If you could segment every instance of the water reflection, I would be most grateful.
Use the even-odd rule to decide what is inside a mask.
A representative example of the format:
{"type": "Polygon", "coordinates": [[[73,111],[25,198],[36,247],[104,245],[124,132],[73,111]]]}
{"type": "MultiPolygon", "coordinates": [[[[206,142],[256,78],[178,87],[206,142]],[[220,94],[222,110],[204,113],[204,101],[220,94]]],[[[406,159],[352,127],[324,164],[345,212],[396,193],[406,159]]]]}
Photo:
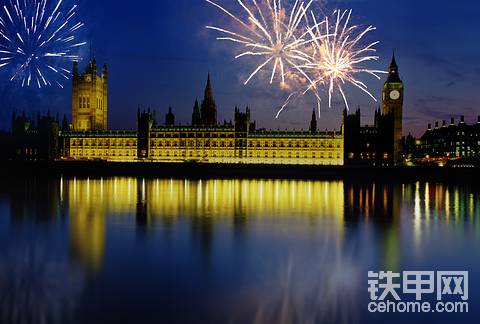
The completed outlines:
{"type": "Polygon", "coordinates": [[[211,246],[215,223],[231,224],[237,234],[247,230],[249,221],[253,219],[278,218],[289,220],[293,217],[307,218],[314,223],[320,218],[327,218],[336,224],[335,231],[340,235],[343,229],[343,182],[335,182],[228,180],[195,181],[183,180],[151,180],[128,178],[98,179],[60,179],[60,191],[70,209],[70,235],[73,254],[90,269],[95,270],[101,262],[105,247],[106,235],[105,221],[108,216],[120,218],[135,214],[135,223],[139,230],[160,225],[165,228],[174,227],[181,217],[189,218],[191,224],[192,234],[202,247],[207,256],[211,246]]]}
{"type": "MultiPolygon", "coordinates": [[[[271,180],[189,180],[122,178],[81,179],[77,178],[17,180],[0,191],[0,203],[5,214],[0,216],[0,252],[0,307],[3,322],[21,323],[18,314],[39,314],[39,308],[48,313],[41,318],[65,318],[50,309],[73,309],[85,280],[99,286],[110,266],[123,264],[126,272],[142,267],[163,273],[164,277],[185,282],[183,289],[206,305],[200,316],[209,318],[209,322],[296,323],[349,322],[358,316],[360,300],[365,289],[365,273],[370,269],[388,269],[399,272],[408,262],[417,262],[412,253],[422,256],[428,244],[450,233],[452,241],[474,234],[476,238],[480,237],[480,195],[477,188],[430,183],[414,183],[404,184],[271,180]],[[40,303],[51,299],[25,302],[24,295],[37,296],[35,289],[56,291],[50,308],[40,303]],[[41,281],[30,286],[11,284],[26,280],[22,276],[41,281]],[[129,252],[130,257],[143,256],[130,264],[125,263],[129,252]],[[189,291],[200,282],[207,285],[195,292],[189,291]],[[40,260],[46,270],[37,276],[40,260]],[[157,257],[163,261],[151,264],[147,262],[157,257]],[[51,277],[57,278],[58,286],[50,284],[51,277]],[[214,286],[219,295],[210,295],[214,286]]],[[[160,276],[144,281],[138,277],[138,287],[148,290],[149,285],[161,286],[165,290],[165,284],[160,276]]],[[[121,276],[109,284],[119,286],[133,279],[121,276]]],[[[186,314],[179,317],[178,321],[196,322],[186,314]]],[[[186,298],[182,296],[177,300],[166,300],[172,305],[186,298]]],[[[130,294],[118,288],[115,293],[130,294]]],[[[93,314],[88,323],[97,322],[93,314]]],[[[168,314],[169,309],[162,309],[161,314],[168,314]]]]}
{"type": "Polygon", "coordinates": [[[54,323],[63,323],[71,321],[74,316],[74,311],[83,289],[83,275],[70,264],[61,260],[47,248],[41,244],[26,246],[17,246],[3,253],[0,257],[0,323],[27,323],[31,324],[54,323]]]}

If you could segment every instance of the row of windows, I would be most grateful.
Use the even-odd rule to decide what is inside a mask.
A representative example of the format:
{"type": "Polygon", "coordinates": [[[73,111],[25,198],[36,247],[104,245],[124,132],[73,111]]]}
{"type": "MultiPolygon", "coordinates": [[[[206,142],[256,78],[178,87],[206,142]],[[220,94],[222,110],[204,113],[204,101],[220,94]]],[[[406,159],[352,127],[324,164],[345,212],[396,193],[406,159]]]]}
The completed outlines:
{"type": "MultiPolygon", "coordinates": [[[[289,148],[334,148],[341,149],[341,143],[321,142],[316,145],[314,143],[298,142],[294,143],[290,142],[286,143],[282,142],[278,143],[272,142],[250,142],[248,146],[250,148],[270,147],[289,148]]],[[[124,146],[128,147],[137,145],[137,141],[132,139],[133,140],[115,140],[111,141],[107,140],[100,141],[92,140],[72,140],[71,145],[74,146],[107,146],[111,147],[120,146],[124,146]]],[[[187,147],[234,147],[235,143],[232,141],[222,141],[218,142],[214,141],[210,143],[210,141],[203,142],[187,141],[187,147]]],[[[152,147],[177,147],[181,148],[185,147],[185,142],[180,142],[176,141],[172,142],[168,141],[164,142],[158,141],[152,141],[152,147]]]]}
{"type": "MultiPolygon", "coordinates": [[[[187,141],[187,147],[194,147],[192,148],[199,147],[234,147],[235,143],[232,141],[228,141],[214,142],[210,143],[209,141],[197,143],[194,141],[187,141]]],[[[164,143],[162,142],[154,142],[152,143],[152,147],[166,147],[181,148],[185,148],[185,144],[184,142],[180,143],[176,142],[168,142],[168,141],[164,143]]]]}
{"type": "Polygon", "coordinates": [[[208,155],[198,154],[201,152],[191,152],[193,151],[187,152],[181,152],[175,151],[171,152],[167,151],[152,151],[151,153],[151,157],[186,157],[197,158],[218,157],[234,157],[234,152],[230,151],[216,151],[208,155]]]}
{"type": "MultiPolygon", "coordinates": [[[[88,96],[79,96],[79,108],[81,109],[85,109],[83,108],[89,109],[90,107],[90,97],[88,96]]],[[[102,110],[103,110],[103,99],[97,98],[97,107],[102,110]]]]}
{"type": "MultiPolygon", "coordinates": [[[[192,131],[184,132],[178,131],[180,132],[170,132],[172,133],[164,132],[151,132],[151,138],[209,138],[235,138],[235,132],[218,132],[214,131],[210,132],[198,132],[192,131]]],[[[267,138],[267,139],[263,138],[263,140],[271,140],[269,141],[277,140],[275,137],[267,138]]],[[[254,137],[248,138],[254,141],[257,140],[261,140],[254,137]]],[[[308,138],[308,140],[318,140],[318,138],[308,138]]],[[[241,138],[247,138],[246,134],[245,132],[241,138]]]]}
{"type": "MultiPolygon", "coordinates": [[[[318,158],[323,159],[340,159],[342,155],[338,154],[329,153],[323,154],[324,153],[316,154],[315,153],[309,154],[305,154],[289,152],[286,154],[278,154],[275,152],[249,152],[247,157],[250,158],[305,158],[310,158],[314,159],[318,158]]],[[[72,150],[71,157],[84,157],[89,158],[106,157],[104,158],[113,157],[131,157],[133,158],[137,156],[137,152],[134,150],[118,150],[114,151],[96,150],[72,150]]],[[[207,155],[199,154],[200,152],[161,151],[155,150],[151,150],[151,157],[196,157],[200,158],[219,157],[233,157],[236,155],[231,151],[215,151],[207,155]]]]}
{"type": "Polygon", "coordinates": [[[119,146],[136,146],[137,144],[137,140],[135,139],[117,140],[119,139],[107,140],[108,139],[102,140],[86,140],[79,139],[75,140],[71,140],[71,146],[108,146],[112,147],[119,146]]]}
{"type": "MultiPolygon", "coordinates": [[[[71,149],[78,148],[100,148],[104,149],[117,148],[125,148],[136,147],[137,145],[136,141],[134,140],[116,141],[110,142],[107,140],[98,142],[94,141],[84,140],[72,140],[71,145],[71,149]]],[[[206,145],[198,145],[194,142],[187,142],[188,146],[186,147],[183,145],[181,146],[174,142],[172,143],[168,142],[164,143],[158,142],[160,143],[152,143],[152,148],[161,148],[163,147],[177,149],[186,149],[190,148],[194,149],[199,148],[234,148],[234,142],[215,142],[209,147],[207,142],[206,145]]],[[[341,149],[341,145],[338,144],[335,146],[331,144],[323,146],[317,147],[313,147],[310,145],[303,144],[299,144],[295,147],[298,149],[316,149],[320,148],[326,150],[332,150],[341,149]]],[[[257,146],[256,148],[263,148],[262,146],[257,146]]],[[[271,148],[278,148],[275,145],[271,148]]],[[[283,148],[282,146],[278,146],[279,149],[283,148]]],[[[265,148],[269,148],[269,146],[263,146],[265,148]]],[[[254,149],[255,147],[250,147],[250,149],[254,149]]]]}
{"type": "Polygon", "coordinates": [[[338,144],[335,144],[331,142],[321,142],[317,143],[311,142],[290,142],[286,143],[282,142],[277,143],[275,142],[249,142],[248,147],[279,147],[281,148],[286,147],[290,148],[294,147],[299,148],[305,147],[306,148],[313,148],[317,147],[324,148],[341,148],[341,144],[337,143],[338,144]]]}
{"type": "Polygon", "coordinates": [[[121,150],[113,151],[97,150],[99,151],[94,150],[90,151],[91,150],[72,150],[71,153],[71,157],[88,157],[92,158],[99,157],[108,157],[123,156],[127,156],[136,157],[137,155],[137,151],[135,150],[121,150]]]}
{"type": "Polygon", "coordinates": [[[85,108],[90,108],[90,97],[80,96],[79,99],[79,107],[80,109],[85,108]]]}
{"type": "Polygon", "coordinates": [[[173,133],[152,133],[151,137],[154,138],[233,138],[235,137],[235,133],[216,133],[218,132],[210,133],[193,133],[195,132],[181,133],[175,132],[173,133]]]}

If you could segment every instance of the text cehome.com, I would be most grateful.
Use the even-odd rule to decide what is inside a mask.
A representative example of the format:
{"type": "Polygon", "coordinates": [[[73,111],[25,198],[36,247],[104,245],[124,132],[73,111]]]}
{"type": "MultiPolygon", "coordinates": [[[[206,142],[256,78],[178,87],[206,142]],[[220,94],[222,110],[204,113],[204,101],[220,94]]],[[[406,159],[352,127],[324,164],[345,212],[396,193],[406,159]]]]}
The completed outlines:
{"type": "Polygon", "coordinates": [[[372,313],[429,313],[433,312],[442,313],[468,313],[469,309],[469,305],[468,302],[438,302],[434,303],[428,302],[420,302],[416,301],[410,302],[399,302],[393,301],[387,300],[389,301],[371,302],[368,305],[368,311],[372,313]]]}

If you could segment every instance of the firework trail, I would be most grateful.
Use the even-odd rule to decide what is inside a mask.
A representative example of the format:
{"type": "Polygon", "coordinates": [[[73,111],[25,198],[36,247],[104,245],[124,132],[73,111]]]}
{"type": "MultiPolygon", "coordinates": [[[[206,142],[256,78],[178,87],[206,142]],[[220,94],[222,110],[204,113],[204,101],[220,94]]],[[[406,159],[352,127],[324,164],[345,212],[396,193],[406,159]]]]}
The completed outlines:
{"type": "MultiPolygon", "coordinates": [[[[311,74],[314,81],[309,84],[307,91],[312,91],[317,92],[319,86],[326,86],[328,89],[328,102],[329,108],[331,108],[334,91],[338,90],[344,100],[345,106],[349,109],[347,97],[344,88],[346,84],[350,84],[361,90],[368,95],[375,101],[377,101],[368,89],[368,87],[363,81],[359,80],[360,75],[365,74],[370,75],[380,80],[379,74],[386,73],[385,71],[369,69],[363,66],[364,63],[371,61],[376,61],[380,58],[375,53],[375,46],[380,42],[376,41],[371,43],[363,44],[363,40],[368,33],[377,29],[372,26],[362,29],[357,25],[349,26],[352,10],[347,10],[343,11],[337,10],[334,13],[334,24],[330,24],[328,17],[324,19],[325,23],[321,26],[317,26],[314,30],[310,30],[315,50],[311,62],[301,66],[311,74]],[[318,35],[326,34],[330,35],[319,40],[318,35]]],[[[316,18],[312,12],[312,20],[316,22],[316,18]]]]}
{"type": "Polygon", "coordinates": [[[366,84],[358,78],[365,73],[380,79],[379,74],[386,72],[362,67],[363,63],[377,61],[379,57],[374,55],[376,42],[363,46],[365,36],[376,28],[370,26],[363,30],[357,25],[350,26],[352,10],[334,11],[334,23],[331,25],[329,18],[312,10],[312,2],[296,0],[288,15],[280,0],[243,0],[236,0],[247,18],[243,19],[211,0],[206,0],[234,20],[241,31],[233,31],[226,28],[208,26],[206,27],[224,34],[216,39],[233,42],[245,51],[235,57],[262,57],[261,62],[246,81],[245,85],[262,70],[272,65],[270,84],[272,84],[277,74],[281,76],[281,84],[285,86],[287,77],[299,87],[294,87],[275,117],[278,118],[281,113],[293,100],[310,92],[316,97],[319,114],[321,109],[321,90],[328,92],[328,106],[331,107],[333,96],[337,90],[349,108],[345,87],[348,83],[362,90],[376,101],[375,97],[370,93],[366,84]]]}
{"type": "Polygon", "coordinates": [[[77,18],[77,4],[67,5],[67,0],[8,0],[7,4],[0,8],[0,69],[10,68],[11,74],[10,81],[21,81],[21,87],[35,85],[39,88],[55,84],[63,88],[60,80],[69,78],[70,72],[64,65],[80,58],[76,53],[80,47],[87,44],[77,40],[77,31],[83,27],[83,23],[79,22],[77,18]]]}
{"type": "Polygon", "coordinates": [[[259,73],[263,68],[271,67],[270,84],[272,84],[278,75],[282,86],[286,84],[286,80],[292,71],[308,79],[308,75],[300,67],[310,62],[310,56],[304,49],[317,38],[312,36],[309,28],[307,22],[307,14],[313,0],[308,2],[297,0],[289,11],[283,6],[281,0],[236,0],[247,18],[243,19],[212,0],[205,0],[216,7],[233,20],[241,31],[234,31],[224,28],[209,26],[207,28],[224,34],[216,39],[232,42],[239,46],[243,51],[234,58],[250,57],[261,58],[260,63],[243,84],[247,85],[253,77],[259,73]]]}

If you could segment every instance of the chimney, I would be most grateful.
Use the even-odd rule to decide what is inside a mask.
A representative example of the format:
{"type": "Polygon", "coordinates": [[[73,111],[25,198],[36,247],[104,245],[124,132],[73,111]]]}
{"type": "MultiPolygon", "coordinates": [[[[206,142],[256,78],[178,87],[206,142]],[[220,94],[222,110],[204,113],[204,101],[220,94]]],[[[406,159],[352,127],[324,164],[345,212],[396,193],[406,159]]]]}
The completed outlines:
{"type": "Polygon", "coordinates": [[[461,124],[464,124],[465,122],[465,116],[462,115],[461,118],[461,124]]]}
{"type": "Polygon", "coordinates": [[[453,118],[451,118],[451,126],[453,126],[455,122],[455,119],[453,118]]]}
{"type": "Polygon", "coordinates": [[[430,124],[428,124],[428,130],[431,130],[432,129],[432,125],[430,124]]]}
{"type": "Polygon", "coordinates": [[[478,116],[477,119],[477,124],[480,124],[480,116],[478,116]]]}
{"type": "Polygon", "coordinates": [[[443,125],[442,126],[443,128],[446,127],[446,120],[443,120],[443,125]]]}
{"type": "Polygon", "coordinates": [[[435,128],[436,130],[439,126],[439,122],[435,122],[435,128]]]}

